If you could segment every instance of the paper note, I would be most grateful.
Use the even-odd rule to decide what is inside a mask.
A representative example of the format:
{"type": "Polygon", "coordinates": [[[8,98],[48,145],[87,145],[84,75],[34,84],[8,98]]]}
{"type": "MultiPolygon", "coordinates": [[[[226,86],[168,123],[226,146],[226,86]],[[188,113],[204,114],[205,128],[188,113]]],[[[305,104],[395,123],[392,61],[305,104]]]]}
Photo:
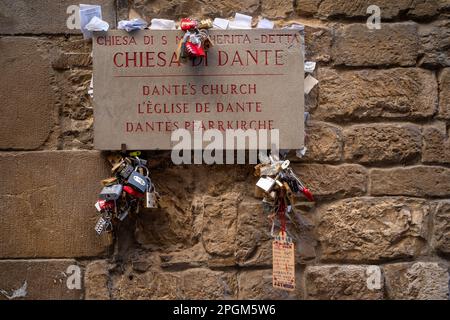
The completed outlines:
{"type": "Polygon", "coordinates": [[[284,290],[291,291],[295,290],[295,257],[294,244],[291,239],[285,236],[284,237],[280,235],[273,242],[273,287],[275,287],[284,290]]]}
{"type": "Polygon", "coordinates": [[[267,19],[261,19],[258,23],[257,27],[255,28],[260,29],[273,29],[274,27],[274,22],[271,21],[267,19]]]}
{"type": "Polygon", "coordinates": [[[228,28],[229,24],[230,21],[226,19],[219,18],[215,18],[213,22],[213,28],[216,29],[226,30],[228,28]]]}
{"type": "Polygon", "coordinates": [[[229,29],[251,29],[252,17],[250,16],[238,13],[235,14],[235,19],[229,23],[229,29]]]}
{"type": "Polygon", "coordinates": [[[304,71],[307,73],[312,73],[314,71],[316,66],[316,62],[310,61],[306,61],[304,64],[304,71]]]}
{"type": "Polygon", "coordinates": [[[152,19],[151,21],[151,25],[149,28],[149,29],[154,30],[175,30],[176,28],[176,26],[175,21],[171,20],[163,19],[152,19]]]}
{"type": "Polygon", "coordinates": [[[85,27],[88,31],[107,31],[109,28],[109,24],[101,19],[97,17],[93,17],[91,20],[85,27]]]}
{"type": "Polygon", "coordinates": [[[83,34],[84,39],[88,39],[92,37],[92,32],[86,29],[86,25],[95,17],[102,19],[102,17],[101,6],[97,5],[91,5],[81,4],[79,5],[80,23],[80,27],[83,34]]]}
{"type": "Polygon", "coordinates": [[[147,22],[142,19],[138,18],[134,18],[136,19],[128,20],[122,20],[118,22],[118,29],[123,29],[127,31],[128,32],[135,30],[141,30],[146,28],[147,26],[147,22]]]}
{"type": "Polygon", "coordinates": [[[309,94],[309,93],[313,88],[319,81],[310,75],[309,75],[305,78],[304,83],[304,92],[305,94],[309,94]]]}

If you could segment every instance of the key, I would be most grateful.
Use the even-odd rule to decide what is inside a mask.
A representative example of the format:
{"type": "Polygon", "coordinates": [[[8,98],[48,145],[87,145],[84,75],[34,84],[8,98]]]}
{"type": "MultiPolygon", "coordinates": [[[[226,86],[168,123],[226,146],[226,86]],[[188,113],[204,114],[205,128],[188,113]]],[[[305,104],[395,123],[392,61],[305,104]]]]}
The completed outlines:
{"type": "Polygon", "coordinates": [[[119,214],[117,218],[121,221],[122,221],[127,217],[129,213],[129,209],[128,209],[124,211],[119,214]]]}

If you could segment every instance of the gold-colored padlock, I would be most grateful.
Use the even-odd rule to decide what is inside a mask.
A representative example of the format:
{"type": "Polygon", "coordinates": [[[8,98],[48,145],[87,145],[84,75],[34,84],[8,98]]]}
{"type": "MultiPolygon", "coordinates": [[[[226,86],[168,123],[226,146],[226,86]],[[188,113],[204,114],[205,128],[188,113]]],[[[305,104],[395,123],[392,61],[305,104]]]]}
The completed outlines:
{"type": "Polygon", "coordinates": [[[101,182],[101,183],[103,186],[107,186],[115,184],[118,182],[116,177],[109,177],[111,178],[103,179],[101,182]]]}
{"type": "Polygon", "coordinates": [[[197,28],[200,29],[209,29],[213,27],[213,23],[211,19],[207,18],[209,19],[204,19],[199,21],[197,28]]]}
{"type": "Polygon", "coordinates": [[[106,157],[108,161],[111,165],[112,166],[114,166],[122,161],[124,159],[120,156],[121,155],[117,153],[114,153],[110,154],[106,157]]]}

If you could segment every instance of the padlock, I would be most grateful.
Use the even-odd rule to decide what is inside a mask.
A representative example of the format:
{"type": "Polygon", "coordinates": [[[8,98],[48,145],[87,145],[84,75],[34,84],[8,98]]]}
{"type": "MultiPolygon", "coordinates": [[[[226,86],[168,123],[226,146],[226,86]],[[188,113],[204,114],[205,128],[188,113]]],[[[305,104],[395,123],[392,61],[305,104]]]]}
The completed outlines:
{"type": "Polygon", "coordinates": [[[95,206],[98,212],[101,212],[107,210],[114,210],[115,206],[114,201],[98,200],[95,204],[95,206]]]}
{"type": "Polygon", "coordinates": [[[125,164],[125,160],[124,159],[120,159],[122,160],[114,164],[111,170],[112,175],[113,174],[116,174],[119,169],[125,164]]]}
{"type": "Polygon", "coordinates": [[[188,58],[188,54],[186,50],[186,44],[187,44],[190,37],[190,33],[191,32],[187,31],[184,36],[182,40],[181,39],[180,51],[180,55],[178,61],[183,60],[188,58]]]}
{"type": "Polygon", "coordinates": [[[201,44],[195,44],[191,42],[187,42],[185,46],[187,48],[185,49],[189,56],[194,57],[203,57],[205,56],[205,52],[201,46],[201,44]]]}
{"type": "Polygon", "coordinates": [[[124,163],[124,164],[120,169],[119,167],[118,174],[124,179],[128,179],[128,178],[134,170],[133,166],[130,165],[126,163],[124,163]]]}
{"type": "Polygon", "coordinates": [[[125,185],[122,190],[131,196],[135,198],[140,198],[144,197],[144,194],[137,191],[136,190],[129,186],[125,185]]]}
{"type": "Polygon", "coordinates": [[[109,186],[115,184],[119,183],[118,182],[118,181],[117,177],[110,177],[112,178],[108,178],[101,181],[101,184],[104,186],[109,186]]]}
{"type": "Polygon", "coordinates": [[[112,200],[117,200],[121,196],[123,188],[122,184],[114,184],[116,185],[107,186],[103,188],[99,195],[99,197],[100,199],[109,201],[112,200]]]}
{"type": "Polygon", "coordinates": [[[145,207],[148,208],[157,208],[157,200],[156,193],[153,191],[148,191],[150,192],[146,192],[145,207]]]}
{"type": "Polygon", "coordinates": [[[137,171],[133,171],[129,177],[127,181],[127,184],[134,188],[136,190],[142,193],[145,193],[147,189],[147,184],[146,177],[138,172],[137,171]]]}
{"type": "Polygon", "coordinates": [[[180,26],[181,30],[186,31],[192,30],[196,29],[198,25],[198,21],[193,19],[187,18],[182,18],[180,24],[180,26]]]}
{"type": "Polygon", "coordinates": [[[157,194],[154,186],[151,182],[150,178],[148,177],[147,176],[148,182],[148,187],[146,192],[145,207],[148,208],[156,208],[158,207],[157,202],[157,194]]]}
{"type": "Polygon", "coordinates": [[[213,27],[213,24],[212,20],[208,18],[209,19],[204,19],[199,21],[197,28],[200,29],[209,29],[213,27]]]}
{"type": "Polygon", "coordinates": [[[199,37],[201,41],[202,48],[206,51],[208,51],[213,45],[211,38],[209,36],[208,32],[205,30],[200,30],[198,34],[199,37]]]}
{"type": "Polygon", "coordinates": [[[108,155],[107,158],[108,162],[113,166],[114,166],[122,161],[123,159],[119,154],[115,153],[108,155]]]}
{"type": "Polygon", "coordinates": [[[271,190],[274,186],[276,182],[277,181],[269,177],[263,177],[261,178],[260,178],[256,184],[256,185],[262,189],[266,192],[270,192],[271,190]]]}
{"type": "Polygon", "coordinates": [[[105,231],[106,228],[108,223],[103,217],[100,217],[97,222],[95,226],[95,230],[99,236],[102,232],[105,231]]]}

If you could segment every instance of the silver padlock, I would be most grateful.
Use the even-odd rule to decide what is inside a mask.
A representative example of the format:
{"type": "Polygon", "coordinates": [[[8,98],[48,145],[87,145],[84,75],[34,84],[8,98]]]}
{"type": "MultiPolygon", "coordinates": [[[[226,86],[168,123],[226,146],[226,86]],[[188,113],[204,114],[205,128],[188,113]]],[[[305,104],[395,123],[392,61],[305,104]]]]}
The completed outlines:
{"type": "Polygon", "coordinates": [[[145,203],[145,207],[148,208],[157,208],[157,198],[155,188],[148,177],[147,177],[149,181],[148,182],[148,187],[146,192],[145,203]]]}
{"type": "Polygon", "coordinates": [[[99,195],[99,198],[102,200],[108,200],[106,201],[112,200],[116,200],[121,196],[123,188],[123,185],[119,184],[114,184],[116,185],[107,186],[102,189],[99,195]]]}
{"type": "Polygon", "coordinates": [[[95,231],[96,231],[98,235],[102,235],[100,234],[105,230],[108,223],[103,217],[100,217],[97,222],[95,226],[95,231]]]}

